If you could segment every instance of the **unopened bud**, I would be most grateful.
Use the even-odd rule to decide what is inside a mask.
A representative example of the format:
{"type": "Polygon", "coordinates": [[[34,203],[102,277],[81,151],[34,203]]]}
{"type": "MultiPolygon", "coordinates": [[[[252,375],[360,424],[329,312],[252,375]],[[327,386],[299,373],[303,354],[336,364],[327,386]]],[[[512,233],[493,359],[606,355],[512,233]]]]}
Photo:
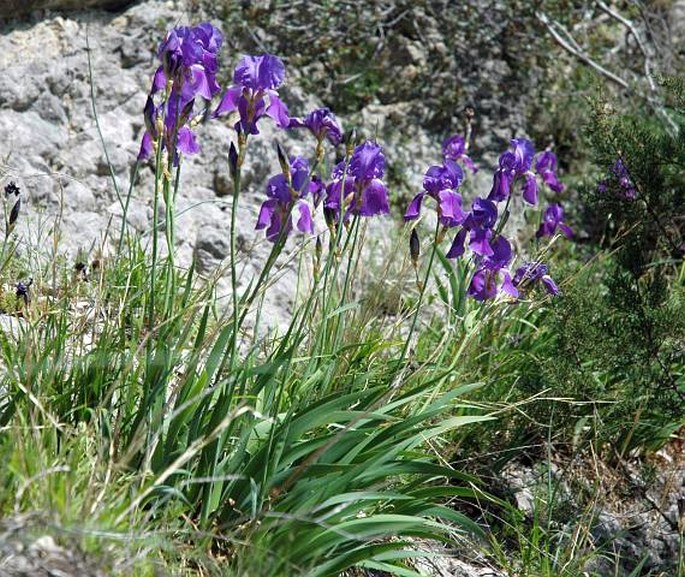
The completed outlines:
{"type": "Polygon", "coordinates": [[[420,254],[420,240],[415,227],[411,232],[409,244],[410,248],[410,255],[412,263],[415,268],[418,266],[418,261],[420,254]]]}
{"type": "Polygon", "coordinates": [[[231,177],[235,180],[238,170],[238,152],[235,144],[231,141],[229,148],[228,158],[229,164],[229,172],[231,177]]]}
{"type": "Polygon", "coordinates": [[[346,153],[348,157],[351,156],[357,139],[357,131],[353,128],[345,133],[343,140],[345,144],[346,148],[346,153]]]}
{"type": "Polygon", "coordinates": [[[277,141],[276,146],[278,158],[282,173],[287,177],[285,178],[289,181],[290,179],[290,165],[287,154],[285,150],[281,144],[277,141]]]}
{"type": "Polygon", "coordinates": [[[156,110],[151,96],[148,96],[144,109],[144,121],[146,129],[152,139],[156,141],[157,137],[156,110]]]}
{"type": "Polygon", "coordinates": [[[187,103],[186,103],[181,112],[181,115],[177,126],[181,126],[187,123],[189,119],[193,109],[194,105],[194,99],[192,99],[187,103]]]}
{"type": "Polygon", "coordinates": [[[314,264],[314,276],[315,280],[318,280],[320,274],[322,253],[323,248],[322,243],[320,236],[317,236],[315,245],[314,264]]]}
{"type": "Polygon", "coordinates": [[[317,236],[315,246],[315,254],[317,261],[321,261],[322,252],[323,248],[322,247],[322,242],[320,236],[317,236]]]}
{"type": "Polygon", "coordinates": [[[323,212],[326,223],[328,227],[333,227],[336,222],[336,211],[330,207],[324,206],[323,212]]]}
{"type": "Polygon", "coordinates": [[[20,212],[21,204],[21,198],[17,198],[17,199],[10,213],[8,225],[10,229],[14,227],[18,218],[20,212]]]}

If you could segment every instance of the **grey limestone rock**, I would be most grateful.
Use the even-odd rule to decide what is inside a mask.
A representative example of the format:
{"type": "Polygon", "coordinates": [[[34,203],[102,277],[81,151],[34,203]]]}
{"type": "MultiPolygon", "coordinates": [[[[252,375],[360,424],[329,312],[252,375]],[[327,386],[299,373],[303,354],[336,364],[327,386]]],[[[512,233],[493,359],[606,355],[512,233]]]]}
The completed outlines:
{"type": "Polygon", "coordinates": [[[132,3],[134,0],[4,0],[0,5],[0,19],[18,18],[25,17],[34,12],[47,10],[54,11],[70,11],[90,9],[119,10],[132,3]]]}

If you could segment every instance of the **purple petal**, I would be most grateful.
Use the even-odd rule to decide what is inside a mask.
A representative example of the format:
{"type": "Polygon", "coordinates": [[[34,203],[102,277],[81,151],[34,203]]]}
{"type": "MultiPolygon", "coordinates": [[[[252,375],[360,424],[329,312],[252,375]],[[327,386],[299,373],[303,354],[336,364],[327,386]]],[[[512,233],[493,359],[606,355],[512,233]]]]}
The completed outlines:
{"type": "Polygon", "coordinates": [[[160,66],[157,70],[154,76],[152,85],[151,94],[155,94],[157,92],[162,91],[166,89],[167,79],[164,69],[160,66]]]}
{"type": "Polygon", "coordinates": [[[298,201],[295,208],[299,210],[299,218],[297,222],[297,229],[304,233],[313,234],[314,231],[313,222],[309,205],[303,201],[298,201]]]}
{"type": "Polygon", "coordinates": [[[190,82],[185,84],[192,88],[192,94],[198,94],[207,100],[211,100],[213,97],[220,89],[216,81],[210,83],[210,80],[206,73],[204,66],[198,64],[190,67],[190,82]]]}
{"type": "Polygon", "coordinates": [[[384,174],[385,160],[381,147],[377,144],[371,141],[366,141],[355,148],[350,162],[349,171],[357,180],[362,181],[382,178],[384,174]]]}
{"type": "Polygon", "coordinates": [[[271,222],[274,212],[275,208],[277,205],[277,201],[273,199],[270,199],[263,202],[261,206],[256,225],[255,229],[258,230],[266,228],[271,222]]]}
{"type": "Polygon", "coordinates": [[[511,141],[514,148],[514,154],[516,161],[515,168],[518,175],[520,175],[530,170],[532,164],[534,153],[534,147],[531,141],[526,139],[514,139],[511,141]]]}
{"type": "Polygon", "coordinates": [[[443,190],[438,195],[439,212],[441,224],[448,227],[458,226],[464,222],[466,215],[462,208],[462,199],[460,194],[449,190],[443,190]]]}
{"type": "Polygon", "coordinates": [[[139,153],[137,159],[140,161],[146,159],[151,156],[153,152],[152,139],[149,133],[145,132],[142,139],[140,148],[139,153]]]}
{"type": "Polygon", "coordinates": [[[388,192],[384,183],[378,179],[374,179],[369,184],[362,192],[362,204],[360,212],[361,216],[373,216],[379,214],[385,214],[389,213],[388,192]]]}
{"type": "Polygon", "coordinates": [[[507,239],[502,235],[498,235],[490,244],[493,254],[487,258],[486,267],[493,270],[497,270],[507,266],[511,260],[513,255],[511,245],[507,239]]]}
{"type": "Polygon", "coordinates": [[[443,157],[456,161],[460,159],[464,154],[466,149],[466,145],[464,137],[458,134],[457,134],[450,137],[443,142],[442,149],[443,157]]]}
{"type": "Polygon", "coordinates": [[[523,197],[525,201],[534,206],[537,204],[537,182],[535,177],[532,173],[528,172],[525,175],[525,182],[523,186],[523,197]]]}
{"type": "Polygon", "coordinates": [[[254,56],[249,55],[242,58],[236,67],[234,73],[234,82],[241,85],[252,89],[256,91],[261,90],[272,90],[277,88],[283,83],[285,76],[285,68],[280,58],[269,54],[254,56]]]}
{"type": "Polygon", "coordinates": [[[465,241],[467,230],[463,227],[456,235],[448,252],[445,257],[449,259],[457,258],[463,255],[465,251],[465,241]]]}
{"type": "Polygon", "coordinates": [[[485,269],[481,269],[474,274],[468,290],[468,294],[478,301],[483,301],[494,298],[497,294],[496,273],[485,269]]]}
{"type": "Polygon", "coordinates": [[[290,120],[287,107],[280,99],[275,92],[269,92],[269,105],[266,110],[266,114],[273,119],[280,128],[286,128],[289,126],[290,120]]]}
{"type": "Polygon", "coordinates": [[[505,169],[499,169],[494,173],[493,180],[493,185],[490,193],[488,199],[496,202],[500,202],[505,200],[509,197],[511,189],[512,179],[511,173],[505,169]]]}
{"type": "Polygon", "coordinates": [[[549,294],[555,296],[559,294],[560,290],[554,280],[548,275],[544,275],[541,277],[541,281],[544,286],[549,294]]]}
{"type": "Polygon", "coordinates": [[[469,246],[474,253],[485,257],[494,255],[494,252],[490,244],[490,240],[492,236],[492,232],[490,229],[480,228],[476,228],[472,230],[471,229],[469,246]]]}
{"type": "Polygon", "coordinates": [[[222,97],[218,106],[213,115],[215,117],[233,112],[238,109],[238,103],[242,93],[242,88],[238,86],[233,86],[228,88],[222,97]]]}
{"type": "Polygon", "coordinates": [[[194,133],[188,128],[184,126],[179,129],[177,137],[177,150],[186,155],[191,155],[199,152],[200,148],[196,141],[194,133]]]}
{"type": "Polygon", "coordinates": [[[504,271],[503,276],[503,281],[501,286],[501,290],[505,293],[514,298],[519,298],[519,292],[517,288],[513,284],[511,275],[508,271],[504,271]]]}
{"type": "Polygon", "coordinates": [[[425,197],[425,193],[421,192],[414,197],[410,203],[404,215],[404,220],[407,221],[415,219],[420,215],[420,211],[423,198],[425,197]]]}
{"type": "Polygon", "coordinates": [[[477,173],[479,169],[468,155],[462,155],[462,160],[464,164],[472,173],[472,174],[476,174],[477,173]]]}
{"type": "Polygon", "coordinates": [[[290,188],[284,175],[282,174],[277,174],[269,179],[267,183],[266,192],[267,196],[277,201],[282,204],[288,204],[292,200],[290,188]]]}
{"type": "Polygon", "coordinates": [[[496,205],[489,199],[478,197],[473,202],[471,210],[467,217],[465,224],[468,228],[492,228],[496,222],[498,213],[496,205]]]}
{"type": "Polygon", "coordinates": [[[306,195],[309,189],[309,178],[310,169],[308,160],[302,157],[297,156],[290,158],[290,164],[292,187],[300,196],[306,195]]]}

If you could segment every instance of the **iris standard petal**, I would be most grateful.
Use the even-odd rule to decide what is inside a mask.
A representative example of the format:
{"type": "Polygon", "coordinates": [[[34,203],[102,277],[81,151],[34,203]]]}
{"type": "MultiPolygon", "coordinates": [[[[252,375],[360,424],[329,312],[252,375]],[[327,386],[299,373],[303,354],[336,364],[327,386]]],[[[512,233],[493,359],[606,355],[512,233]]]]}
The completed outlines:
{"type": "Polygon", "coordinates": [[[254,56],[248,55],[243,57],[239,62],[234,71],[234,82],[241,85],[252,89],[256,91],[261,90],[272,90],[277,88],[283,83],[285,76],[285,68],[281,59],[275,56],[268,54],[254,56]]]}
{"type": "Polygon", "coordinates": [[[349,171],[357,180],[362,181],[382,178],[384,174],[385,160],[380,146],[374,142],[366,141],[355,148],[350,162],[349,171]]]}

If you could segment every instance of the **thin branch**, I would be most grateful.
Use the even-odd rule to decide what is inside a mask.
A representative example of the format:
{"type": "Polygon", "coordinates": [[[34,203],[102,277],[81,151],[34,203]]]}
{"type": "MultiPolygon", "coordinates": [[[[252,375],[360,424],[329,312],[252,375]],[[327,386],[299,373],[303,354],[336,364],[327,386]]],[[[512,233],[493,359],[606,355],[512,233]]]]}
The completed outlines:
{"type": "Polygon", "coordinates": [[[636,29],[633,23],[622,15],[611,8],[607,4],[601,0],[597,0],[598,7],[608,15],[622,24],[635,39],[639,49],[643,55],[644,61],[644,72],[648,82],[650,89],[654,94],[658,91],[652,73],[651,56],[646,45],[643,41],[641,36],[636,29]]]}
{"type": "Polygon", "coordinates": [[[547,29],[556,42],[565,50],[575,57],[595,70],[609,80],[627,90],[629,89],[629,84],[623,79],[602,66],[585,53],[582,48],[578,45],[568,31],[562,25],[557,22],[552,22],[546,14],[540,12],[536,12],[536,17],[547,29]],[[563,32],[567,39],[562,37],[559,31],[563,32]]]}

